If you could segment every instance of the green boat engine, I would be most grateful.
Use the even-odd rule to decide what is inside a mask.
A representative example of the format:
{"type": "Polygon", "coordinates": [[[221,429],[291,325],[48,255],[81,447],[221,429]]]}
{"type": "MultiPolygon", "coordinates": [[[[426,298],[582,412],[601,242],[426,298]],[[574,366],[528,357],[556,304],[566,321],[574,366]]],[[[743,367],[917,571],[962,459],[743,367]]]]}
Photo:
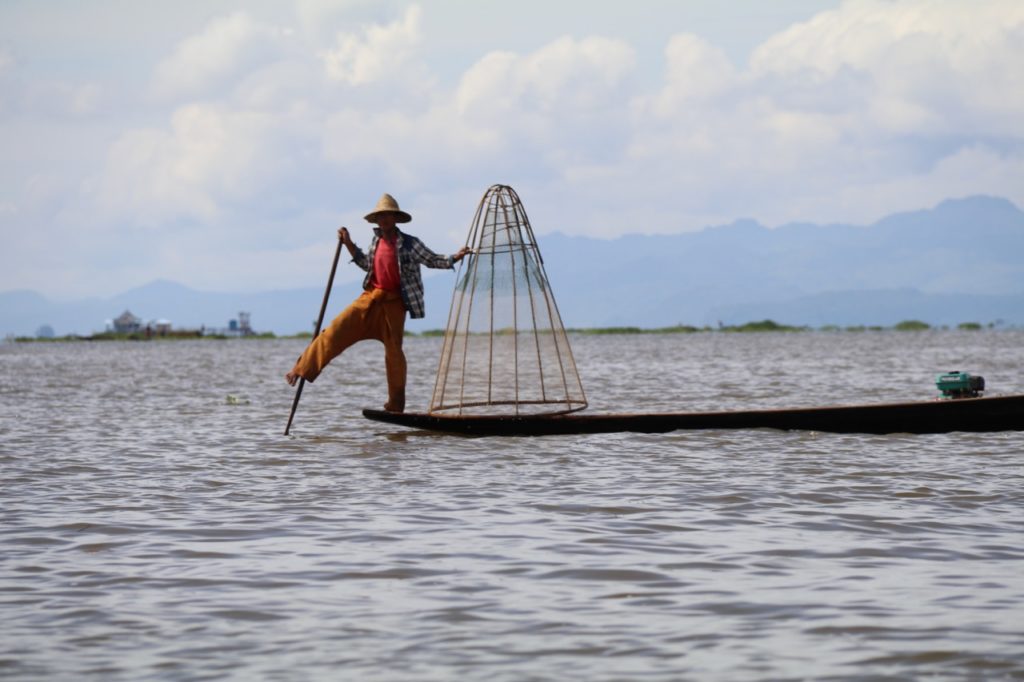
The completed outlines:
{"type": "Polygon", "coordinates": [[[973,376],[968,373],[955,370],[938,375],[936,379],[936,386],[945,398],[953,399],[978,397],[985,388],[984,378],[980,376],[973,376]]]}

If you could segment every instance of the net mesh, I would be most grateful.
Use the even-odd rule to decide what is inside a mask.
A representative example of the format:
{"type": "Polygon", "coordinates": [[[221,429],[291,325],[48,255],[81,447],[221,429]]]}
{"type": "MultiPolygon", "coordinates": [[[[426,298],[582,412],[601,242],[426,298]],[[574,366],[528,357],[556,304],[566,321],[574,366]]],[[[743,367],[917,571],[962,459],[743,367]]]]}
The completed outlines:
{"type": "Polygon", "coordinates": [[[487,190],[478,206],[467,243],[473,254],[460,261],[430,412],[463,415],[534,415],[567,413],[585,408],[587,403],[572,353],[527,215],[516,192],[510,186],[494,185],[487,190]]]}

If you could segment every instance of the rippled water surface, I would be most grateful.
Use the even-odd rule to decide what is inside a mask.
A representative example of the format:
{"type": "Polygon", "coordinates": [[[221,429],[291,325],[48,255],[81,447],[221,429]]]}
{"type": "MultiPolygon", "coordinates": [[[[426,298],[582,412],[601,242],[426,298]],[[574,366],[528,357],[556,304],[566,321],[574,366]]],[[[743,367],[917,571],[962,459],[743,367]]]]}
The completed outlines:
{"type": "MultiPolygon", "coordinates": [[[[359,411],[385,402],[381,345],[358,345],[305,389],[291,437],[281,436],[294,392],[280,379],[303,347],[302,340],[0,345],[0,679],[539,680],[1024,679],[1024,437],[1022,433],[866,436],[759,430],[551,437],[540,439],[464,438],[411,431],[366,421],[359,411]]],[[[948,332],[572,337],[591,412],[726,409],[931,398],[935,373],[957,368],[985,375],[991,394],[1024,392],[1024,332],[948,332]]],[[[439,339],[409,338],[410,410],[426,408],[440,347],[439,339]]]]}

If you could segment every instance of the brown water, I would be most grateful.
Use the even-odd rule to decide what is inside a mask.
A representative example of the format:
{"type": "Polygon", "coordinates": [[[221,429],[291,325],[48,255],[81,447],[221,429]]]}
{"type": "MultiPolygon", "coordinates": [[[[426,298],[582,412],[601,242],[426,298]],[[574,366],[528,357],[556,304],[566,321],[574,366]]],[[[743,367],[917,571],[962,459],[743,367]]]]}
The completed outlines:
{"type": "MultiPolygon", "coordinates": [[[[304,344],[278,341],[0,345],[0,677],[9,679],[536,680],[1024,679],[1024,433],[867,436],[744,430],[511,439],[472,439],[407,431],[361,419],[359,409],[385,402],[381,346],[359,345],[305,390],[291,438],[281,436],[293,394],[281,378],[304,344]]],[[[572,337],[591,411],[653,411],[823,404],[930,398],[936,372],[960,368],[985,375],[992,394],[1024,392],[1024,332],[872,333],[572,337]]],[[[416,338],[407,342],[411,370],[410,409],[423,409],[430,396],[440,341],[416,338]]]]}

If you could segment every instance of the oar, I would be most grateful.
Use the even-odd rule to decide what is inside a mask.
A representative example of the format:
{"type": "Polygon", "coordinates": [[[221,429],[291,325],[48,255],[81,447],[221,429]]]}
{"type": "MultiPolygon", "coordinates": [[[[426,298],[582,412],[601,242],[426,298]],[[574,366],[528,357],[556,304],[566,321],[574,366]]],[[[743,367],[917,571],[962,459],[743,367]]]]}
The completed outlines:
{"type": "MultiPolygon", "coordinates": [[[[314,339],[321,333],[323,320],[331,291],[336,270],[342,249],[343,243],[339,230],[338,244],[333,260],[325,292],[316,325],[316,332],[313,337],[314,339]]],[[[304,377],[300,377],[297,387],[284,435],[289,435],[290,428],[301,396],[305,381],[304,377]]]]}

